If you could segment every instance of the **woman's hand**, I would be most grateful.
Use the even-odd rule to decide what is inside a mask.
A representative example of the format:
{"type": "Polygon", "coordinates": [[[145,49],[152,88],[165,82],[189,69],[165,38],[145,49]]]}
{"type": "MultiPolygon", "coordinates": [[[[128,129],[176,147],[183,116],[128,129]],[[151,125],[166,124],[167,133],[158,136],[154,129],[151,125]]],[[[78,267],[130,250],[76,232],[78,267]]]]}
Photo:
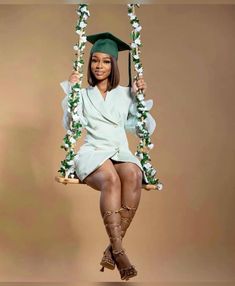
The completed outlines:
{"type": "Polygon", "coordinates": [[[135,93],[139,90],[143,90],[143,92],[144,94],[147,88],[146,82],[144,80],[143,76],[141,76],[136,80],[134,80],[133,85],[133,89],[135,93]]]}
{"type": "Polygon", "coordinates": [[[69,78],[69,82],[73,83],[77,83],[79,80],[79,73],[77,71],[73,71],[69,78]]]}

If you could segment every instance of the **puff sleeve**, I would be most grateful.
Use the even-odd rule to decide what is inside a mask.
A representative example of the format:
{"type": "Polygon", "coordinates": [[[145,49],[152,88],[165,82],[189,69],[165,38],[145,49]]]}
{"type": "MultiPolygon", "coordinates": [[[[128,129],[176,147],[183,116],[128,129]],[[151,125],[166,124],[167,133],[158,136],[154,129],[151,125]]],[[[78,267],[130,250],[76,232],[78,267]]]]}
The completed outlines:
{"type": "MultiPolygon", "coordinates": [[[[74,85],[67,80],[66,80],[62,82],[61,81],[60,85],[66,95],[62,101],[61,104],[63,110],[63,114],[62,125],[67,131],[70,127],[70,123],[72,119],[71,113],[68,112],[68,98],[69,94],[72,90],[72,85],[74,85]]],[[[83,103],[82,99],[80,99],[77,109],[80,121],[83,127],[84,127],[87,125],[87,121],[85,117],[83,115],[83,103]]]]}
{"type": "MultiPolygon", "coordinates": [[[[132,96],[132,101],[129,107],[128,115],[127,119],[125,123],[125,129],[127,132],[134,133],[136,136],[136,127],[138,119],[136,115],[137,113],[137,101],[135,96],[136,95],[132,96]]],[[[155,120],[150,113],[149,111],[147,114],[146,123],[146,125],[148,132],[152,135],[156,127],[156,122],[155,120]]],[[[150,111],[153,106],[153,100],[151,99],[147,100],[144,100],[145,108],[146,110],[150,111]]]]}

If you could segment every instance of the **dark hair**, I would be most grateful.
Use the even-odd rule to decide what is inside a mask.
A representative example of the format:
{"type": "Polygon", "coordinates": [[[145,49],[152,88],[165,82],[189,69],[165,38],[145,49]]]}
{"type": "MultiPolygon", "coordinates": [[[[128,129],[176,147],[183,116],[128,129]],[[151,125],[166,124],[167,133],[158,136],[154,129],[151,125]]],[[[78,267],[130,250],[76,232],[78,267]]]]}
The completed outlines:
{"type": "MultiPolygon", "coordinates": [[[[116,58],[110,55],[111,63],[111,72],[109,76],[108,81],[107,91],[109,91],[117,87],[120,81],[120,75],[118,66],[116,58]]],[[[92,54],[91,54],[89,59],[87,75],[87,79],[89,84],[94,87],[97,83],[98,82],[91,70],[91,68],[92,54]]]]}

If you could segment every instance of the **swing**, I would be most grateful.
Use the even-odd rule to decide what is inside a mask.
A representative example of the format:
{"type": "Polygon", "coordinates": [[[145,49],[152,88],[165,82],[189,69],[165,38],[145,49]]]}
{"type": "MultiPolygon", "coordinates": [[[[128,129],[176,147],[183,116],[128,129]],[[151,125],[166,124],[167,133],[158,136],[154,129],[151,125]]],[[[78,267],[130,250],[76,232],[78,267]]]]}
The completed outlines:
{"type": "MultiPolygon", "coordinates": [[[[81,137],[82,127],[76,108],[78,104],[81,93],[81,88],[83,73],[83,66],[84,62],[83,57],[86,41],[85,28],[87,25],[87,20],[90,15],[87,4],[80,4],[77,10],[76,10],[79,17],[76,27],[76,32],[79,36],[78,43],[74,46],[75,54],[77,57],[73,65],[74,69],[78,74],[79,78],[77,83],[72,86],[72,90],[69,95],[68,104],[68,111],[71,113],[72,117],[70,128],[64,138],[64,145],[61,146],[67,153],[65,160],[61,161],[61,167],[58,171],[62,175],[54,177],[56,181],[65,185],[70,184],[86,184],[78,179],[75,172],[74,159],[76,155],[74,150],[77,139],[81,137]]],[[[148,190],[162,190],[163,184],[155,177],[156,171],[152,166],[150,162],[149,150],[153,148],[153,144],[151,142],[150,136],[145,124],[148,110],[146,110],[143,101],[144,95],[142,90],[138,90],[136,95],[138,116],[138,125],[136,125],[136,133],[140,139],[140,143],[137,147],[137,152],[134,154],[139,158],[147,179],[149,183],[142,183],[142,189],[148,190]]],[[[140,52],[139,47],[142,46],[140,40],[140,33],[141,27],[139,23],[139,20],[135,14],[135,7],[140,7],[140,4],[128,4],[128,15],[130,19],[130,22],[133,28],[131,35],[132,39],[131,50],[132,59],[135,65],[135,71],[137,72],[136,79],[143,74],[143,68],[140,59],[140,52]]],[[[129,55],[129,64],[130,62],[130,53],[129,55]]]]}

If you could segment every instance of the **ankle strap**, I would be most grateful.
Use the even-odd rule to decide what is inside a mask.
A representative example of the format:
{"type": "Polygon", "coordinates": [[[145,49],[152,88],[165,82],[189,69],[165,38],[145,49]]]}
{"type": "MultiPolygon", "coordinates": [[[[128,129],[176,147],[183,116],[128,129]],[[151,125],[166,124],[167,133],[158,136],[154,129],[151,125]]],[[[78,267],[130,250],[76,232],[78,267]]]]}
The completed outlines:
{"type": "Polygon", "coordinates": [[[126,252],[125,251],[124,249],[119,249],[121,250],[112,250],[112,252],[114,256],[122,255],[126,252]]]}

